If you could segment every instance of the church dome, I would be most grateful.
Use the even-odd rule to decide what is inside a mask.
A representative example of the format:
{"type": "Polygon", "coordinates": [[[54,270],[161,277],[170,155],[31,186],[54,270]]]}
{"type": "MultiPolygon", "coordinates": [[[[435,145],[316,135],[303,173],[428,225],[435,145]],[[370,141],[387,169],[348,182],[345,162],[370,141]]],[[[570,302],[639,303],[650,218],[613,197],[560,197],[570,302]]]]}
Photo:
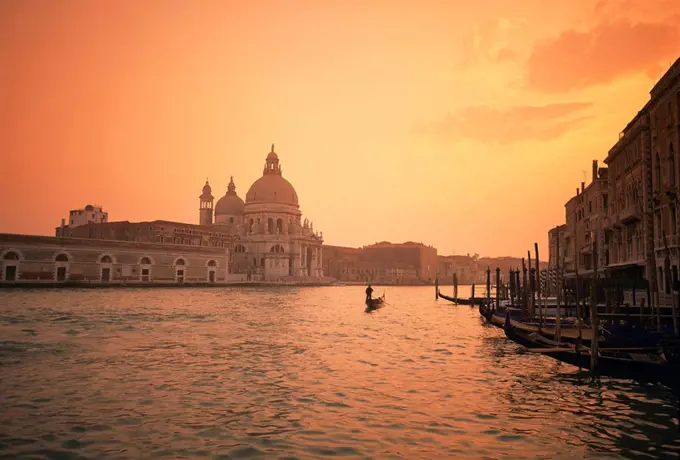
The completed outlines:
{"type": "Polygon", "coordinates": [[[278,203],[299,206],[297,193],[291,183],[282,177],[278,156],[274,151],[274,145],[272,145],[271,152],[268,154],[263,172],[263,176],[254,182],[246,194],[246,204],[259,203],[278,203]]]}
{"type": "Polygon", "coordinates": [[[215,215],[242,215],[244,212],[244,201],[236,194],[234,181],[232,177],[228,186],[227,192],[223,197],[219,199],[215,206],[215,215]]]}

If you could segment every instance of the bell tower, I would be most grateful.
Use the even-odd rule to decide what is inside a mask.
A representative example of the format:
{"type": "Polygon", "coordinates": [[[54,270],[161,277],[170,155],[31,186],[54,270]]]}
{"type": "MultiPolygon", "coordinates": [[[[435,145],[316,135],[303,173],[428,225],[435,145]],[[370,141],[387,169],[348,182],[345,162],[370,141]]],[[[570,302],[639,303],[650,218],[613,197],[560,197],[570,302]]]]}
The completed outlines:
{"type": "Polygon", "coordinates": [[[211,225],[213,222],[213,204],[214,198],[211,193],[211,188],[207,178],[204,187],[203,185],[202,193],[199,198],[200,202],[199,215],[199,225],[211,225]]]}

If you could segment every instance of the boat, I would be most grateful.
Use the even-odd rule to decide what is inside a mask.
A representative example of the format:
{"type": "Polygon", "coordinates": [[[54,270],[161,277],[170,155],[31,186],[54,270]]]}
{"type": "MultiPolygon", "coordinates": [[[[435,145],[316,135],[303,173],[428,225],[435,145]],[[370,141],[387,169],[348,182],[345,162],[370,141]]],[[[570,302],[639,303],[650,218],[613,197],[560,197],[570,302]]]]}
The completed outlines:
{"type": "Polygon", "coordinates": [[[372,311],[380,308],[384,306],[385,300],[385,293],[380,297],[376,298],[366,299],[366,311],[372,311]]]}
{"type": "Polygon", "coordinates": [[[468,299],[451,297],[443,294],[442,293],[438,291],[437,293],[439,298],[441,298],[445,300],[447,300],[455,304],[466,305],[474,305],[478,299],[474,299],[472,298],[468,299]]]}
{"type": "MultiPolygon", "coordinates": [[[[622,378],[645,382],[660,383],[672,388],[680,389],[680,363],[677,352],[677,344],[671,344],[661,341],[654,345],[647,343],[636,344],[634,338],[622,338],[614,337],[612,341],[598,342],[596,371],[598,375],[616,378],[622,378]]],[[[504,329],[507,338],[525,347],[528,352],[540,354],[583,369],[590,369],[591,363],[591,349],[579,340],[574,343],[559,343],[537,332],[522,330],[514,325],[509,314],[506,314],[504,329]]]]}

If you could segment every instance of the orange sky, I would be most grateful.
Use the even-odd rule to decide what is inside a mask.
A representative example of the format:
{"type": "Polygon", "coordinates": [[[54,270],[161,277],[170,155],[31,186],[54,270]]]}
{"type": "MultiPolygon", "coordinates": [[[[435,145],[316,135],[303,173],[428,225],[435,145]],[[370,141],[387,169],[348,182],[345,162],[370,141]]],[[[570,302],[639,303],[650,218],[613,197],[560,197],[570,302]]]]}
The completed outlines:
{"type": "Polygon", "coordinates": [[[627,121],[642,107],[654,82],[680,54],[680,2],[673,0],[487,0],[467,1],[385,0],[263,1],[3,0],[0,4],[0,196],[0,232],[51,234],[69,209],[102,203],[113,220],[173,220],[198,223],[198,196],[207,175],[217,197],[224,194],[231,174],[241,197],[259,176],[271,142],[276,144],[285,177],[296,187],[303,212],[324,235],[327,244],[358,246],[381,240],[415,240],[436,246],[440,253],[479,253],[485,255],[522,255],[538,241],[547,256],[547,229],[564,221],[564,204],[589,171],[592,158],[603,159],[627,121]]]}

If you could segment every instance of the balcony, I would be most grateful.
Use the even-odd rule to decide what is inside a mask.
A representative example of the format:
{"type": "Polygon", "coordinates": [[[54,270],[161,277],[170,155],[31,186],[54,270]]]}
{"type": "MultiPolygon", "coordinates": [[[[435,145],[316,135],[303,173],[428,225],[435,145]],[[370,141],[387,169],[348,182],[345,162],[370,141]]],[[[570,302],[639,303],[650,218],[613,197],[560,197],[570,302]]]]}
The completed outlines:
{"type": "Polygon", "coordinates": [[[618,217],[621,222],[625,224],[628,223],[641,220],[641,216],[642,214],[637,203],[630,203],[620,211],[618,217]]]}

